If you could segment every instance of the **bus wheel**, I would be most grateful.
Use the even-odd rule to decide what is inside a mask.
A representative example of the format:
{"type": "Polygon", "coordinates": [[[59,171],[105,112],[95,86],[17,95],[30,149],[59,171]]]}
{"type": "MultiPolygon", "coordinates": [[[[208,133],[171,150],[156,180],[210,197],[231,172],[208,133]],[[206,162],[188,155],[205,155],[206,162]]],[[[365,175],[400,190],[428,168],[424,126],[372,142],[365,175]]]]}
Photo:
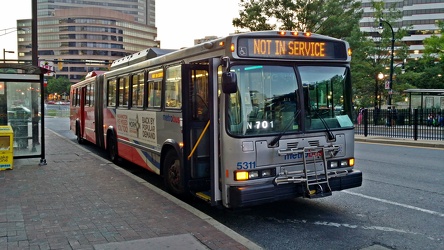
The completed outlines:
{"type": "Polygon", "coordinates": [[[112,135],[108,137],[107,142],[107,148],[110,160],[115,163],[117,163],[119,158],[118,154],[117,145],[117,140],[116,140],[114,135],[112,135]]]}
{"type": "Polygon", "coordinates": [[[80,134],[80,126],[77,122],[76,124],[76,131],[77,141],[80,145],[81,144],[83,143],[83,139],[80,134]]]}
{"type": "Polygon", "coordinates": [[[183,182],[184,174],[177,153],[170,149],[167,153],[164,159],[163,165],[164,169],[164,174],[163,174],[165,185],[167,190],[175,195],[179,196],[183,196],[185,194],[184,181],[183,182]]]}

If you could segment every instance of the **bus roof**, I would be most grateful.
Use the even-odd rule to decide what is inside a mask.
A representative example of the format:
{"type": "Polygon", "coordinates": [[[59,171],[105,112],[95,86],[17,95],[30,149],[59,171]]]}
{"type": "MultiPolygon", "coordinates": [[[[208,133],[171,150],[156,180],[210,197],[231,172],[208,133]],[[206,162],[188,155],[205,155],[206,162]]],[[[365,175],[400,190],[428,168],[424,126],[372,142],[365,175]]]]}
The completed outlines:
{"type": "Polygon", "coordinates": [[[103,74],[107,71],[92,71],[88,73],[85,77],[85,79],[86,79],[99,75],[103,74]]]}
{"type": "Polygon", "coordinates": [[[149,59],[154,58],[172,52],[176,50],[171,49],[149,48],[148,49],[140,51],[131,55],[115,60],[111,65],[111,69],[116,69],[120,68],[143,61],[149,59]]]}
{"type": "MultiPolygon", "coordinates": [[[[233,59],[266,60],[268,59],[279,60],[297,60],[301,61],[314,60],[321,61],[321,60],[341,62],[350,62],[351,57],[349,45],[346,41],[328,36],[306,32],[284,31],[270,31],[258,31],[232,34],[190,47],[177,50],[154,48],[150,48],[114,61],[111,67],[111,72],[118,74],[122,73],[127,66],[136,65],[141,68],[164,64],[165,62],[199,60],[204,55],[212,57],[228,56],[233,59]],[[286,49],[286,54],[282,53],[272,46],[280,44],[289,45],[291,43],[300,48],[291,47],[286,49]],[[266,51],[258,51],[253,48],[259,45],[253,44],[253,40],[261,42],[266,51]],[[326,51],[330,52],[328,54],[316,55],[326,51]],[[300,51],[302,55],[295,53],[300,51]],[[292,50],[293,54],[288,53],[292,50]],[[246,51],[248,54],[241,53],[246,51]]],[[[282,45],[279,49],[283,49],[282,45]]]]}

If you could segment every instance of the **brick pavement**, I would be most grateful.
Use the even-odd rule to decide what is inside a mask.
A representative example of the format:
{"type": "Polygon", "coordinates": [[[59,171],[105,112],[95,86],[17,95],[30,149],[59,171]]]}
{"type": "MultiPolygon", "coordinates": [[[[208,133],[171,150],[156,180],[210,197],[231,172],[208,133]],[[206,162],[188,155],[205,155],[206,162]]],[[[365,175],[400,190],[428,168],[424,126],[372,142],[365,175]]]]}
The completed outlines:
{"type": "Polygon", "coordinates": [[[0,249],[96,249],[100,250],[115,249],[160,249],[164,248],[175,249],[261,249],[257,245],[188,205],[126,171],[82,148],[78,145],[46,129],[45,132],[47,165],[39,166],[40,159],[14,159],[14,170],[0,171],[0,249]]]}

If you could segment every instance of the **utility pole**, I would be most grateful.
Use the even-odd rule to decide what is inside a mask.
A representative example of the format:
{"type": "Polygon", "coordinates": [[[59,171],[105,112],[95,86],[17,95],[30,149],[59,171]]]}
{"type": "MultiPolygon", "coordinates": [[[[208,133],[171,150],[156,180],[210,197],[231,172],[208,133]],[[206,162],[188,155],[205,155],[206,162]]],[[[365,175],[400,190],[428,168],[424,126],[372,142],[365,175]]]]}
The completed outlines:
{"type": "Polygon", "coordinates": [[[32,65],[39,67],[38,58],[38,43],[37,24],[37,0],[31,0],[32,2],[32,23],[31,27],[32,37],[31,36],[32,42],[32,65]]]}
{"type": "Polygon", "coordinates": [[[3,48],[3,60],[5,64],[6,62],[6,56],[5,58],[6,53],[14,53],[14,51],[9,51],[4,49],[6,48],[3,48]]]}

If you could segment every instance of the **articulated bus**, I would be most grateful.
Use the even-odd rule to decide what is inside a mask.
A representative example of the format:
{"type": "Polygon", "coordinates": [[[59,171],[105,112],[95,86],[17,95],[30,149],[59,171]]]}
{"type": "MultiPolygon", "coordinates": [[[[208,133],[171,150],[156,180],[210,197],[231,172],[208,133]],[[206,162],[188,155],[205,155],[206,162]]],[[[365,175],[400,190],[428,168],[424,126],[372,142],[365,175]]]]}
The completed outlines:
{"type": "Polygon", "coordinates": [[[332,192],[362,186],[362,172],[355,169],[354,148],[354,126],[352,122],[352,89],[350,75],[351,51],[347,42],[322,35],[289,31],[260,31],[231,35],[191,47],[163,54],[157,48],[149,49],[115,61],[108,72],[101,74],[92,74],[87,79],[71,86],[71,129],[76,135],[79,142],[88,141],[106,150],[112,161],[124,159],[162,176],[167,190],[177,196],[195,195],[213,205],[231,208],[243,207],[298,197],[314,198],[330,196],[332,192]]]}

